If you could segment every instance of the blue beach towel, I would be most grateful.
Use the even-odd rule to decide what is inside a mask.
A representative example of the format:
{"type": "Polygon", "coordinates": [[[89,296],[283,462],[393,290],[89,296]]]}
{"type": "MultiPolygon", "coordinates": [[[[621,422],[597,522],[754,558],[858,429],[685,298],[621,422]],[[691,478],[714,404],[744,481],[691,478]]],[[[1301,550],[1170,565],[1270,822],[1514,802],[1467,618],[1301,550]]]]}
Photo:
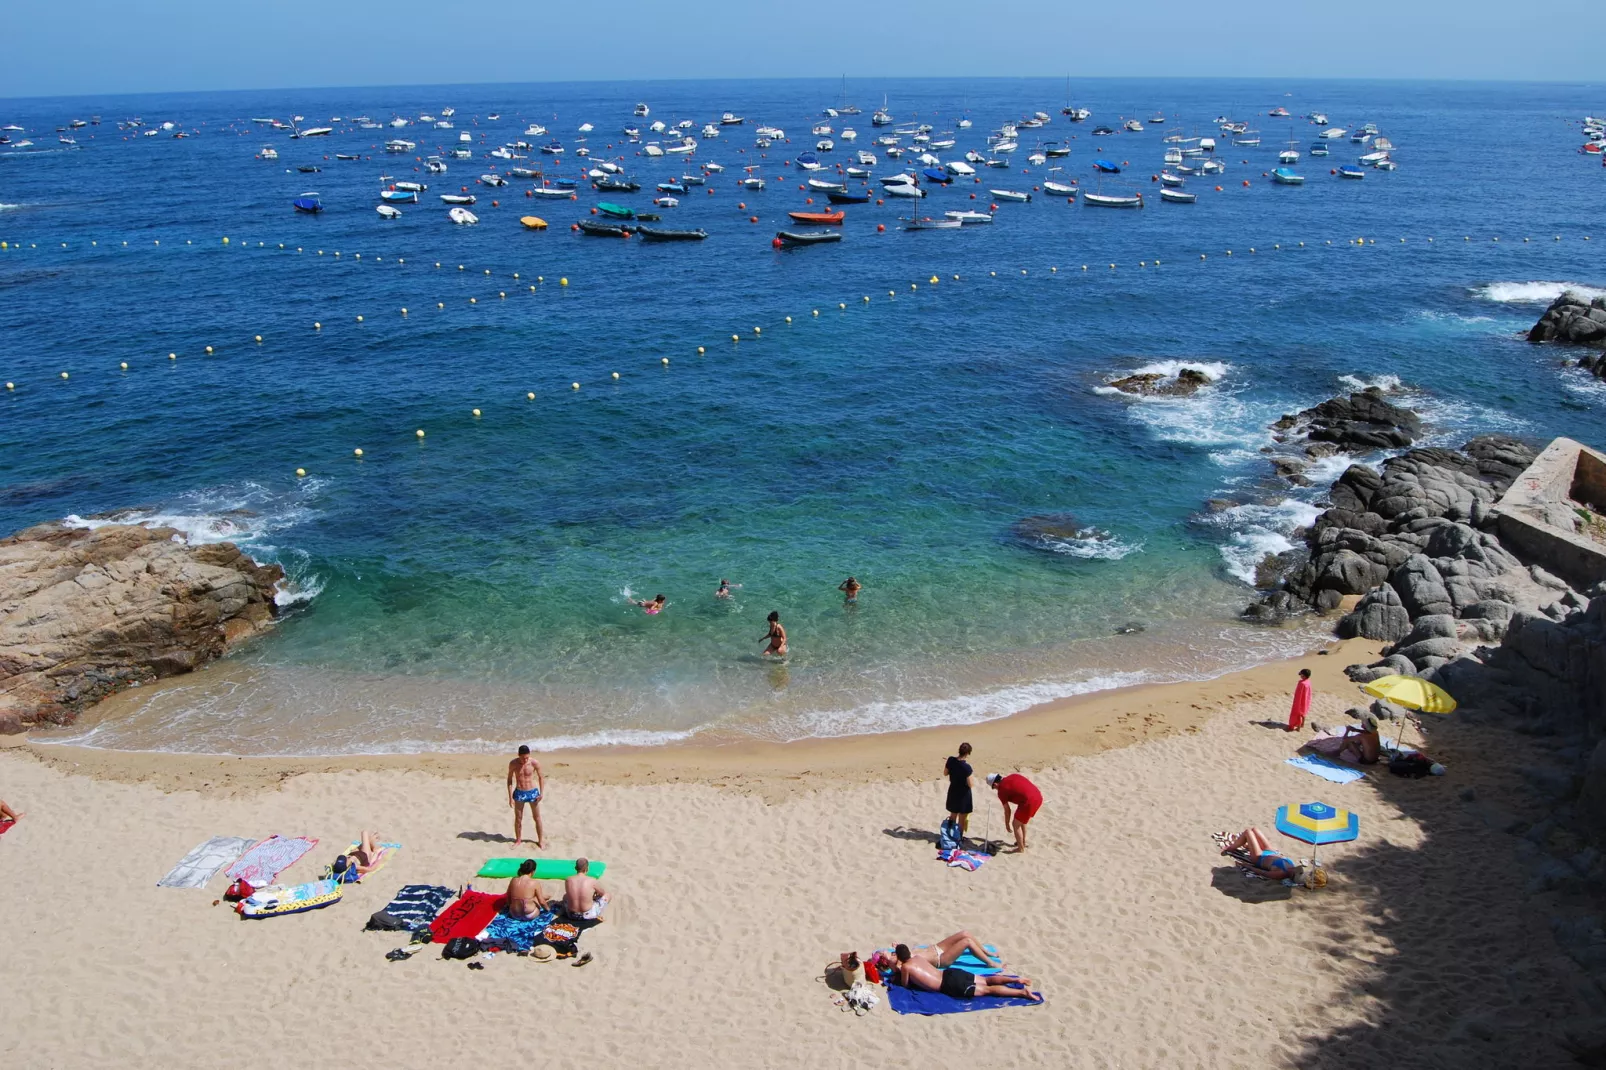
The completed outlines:
{"type": "Polygon", "coordinates": [[[540,937],[546,928],[556,920],[557,915],[548,909],[533,919],[524,920],[512,918],[504,914],[498,914],[486,929],[481,939],[486,942],[495,941],[504,944],[514,951],[528,951],[540,937]]]}
{"type": "Polygon", "coordinates": [[[1340,784],[1346,784],[1363,778],[1365,773],[1321,755],[1300,755],[1286,760],[1287,763],[1326,780],[1340,784]]]}
{"type": "Polygon", "coordinates": [[[984,1010],[1003,1007],[1028,1007],[1041,1005],[1035,1001],[1025,998],[982,997],[968,1000],[957,999],[943,994],[907,988],[896,984],[889,984],[887,988],[888,1005],[896,1012],[902,1014],[941,1015],[984,1010]]]}

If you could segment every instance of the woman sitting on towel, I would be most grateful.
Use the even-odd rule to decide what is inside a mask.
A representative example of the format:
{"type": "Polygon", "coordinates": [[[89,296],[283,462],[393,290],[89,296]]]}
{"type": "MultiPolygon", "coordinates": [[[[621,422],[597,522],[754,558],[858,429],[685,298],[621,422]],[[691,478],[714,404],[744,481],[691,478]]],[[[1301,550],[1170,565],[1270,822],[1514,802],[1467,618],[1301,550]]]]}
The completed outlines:
{"type": "Polygon", "coordinates": [[[1305,748],[1314,751],[1327,757],[1359,764],[1375,764],[1379,759],[1381,748],[1378,719],[1375,714],[1367,713],[1361,727],[1347,726],[1342,735],[1326,735],[1314,738],[1305,744],[1305,748]]]}
{"type": "Polygon", "coordinates": [[[361,834],[359,845],[349,853],[338,856],[331,868],[333,878],[341,883],[356,883],[362,877],[377,867],[381,852],[376,842],[374,833],[365,830],[361,834]]]}
{"type": "Polygon", "coordinates": [[[1297,882],[1303,878],[1304,868],[1282,853],[1272,849],[1265,835],[1258,828],[1249,827],[1223,846],[1221,854],[1233,856],[1259,876],[1273,880],[1291,879],[1297,882]]]}

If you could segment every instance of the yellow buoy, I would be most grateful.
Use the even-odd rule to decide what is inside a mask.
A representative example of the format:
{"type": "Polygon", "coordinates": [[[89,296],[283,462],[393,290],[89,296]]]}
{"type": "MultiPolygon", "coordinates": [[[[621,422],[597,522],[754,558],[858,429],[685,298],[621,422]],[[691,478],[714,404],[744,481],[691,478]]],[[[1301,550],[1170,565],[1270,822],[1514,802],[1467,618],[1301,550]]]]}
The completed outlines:
{"type": "Polygon", "coordinates": [[[490,269],[485,269],[483,273],[486,275],[490,275],[491,273],[490,269]]]}
{"type": "Polygon", "coordinates": [[[818,309],[812,310],[812,315],[817,318],[820,314],[818,309]]]}
{"type": "Polygon", "coordinates": [[[991,277],[996,277],[996,271],[993,271],[989,273],[991,277]]]}
{"type": "Polygon", "coordinates": [[[505,291],[499,291],[499,298],[504,299],[507,297],[505,291]]]}
{"type": "Polygon", "coordinates": [[[462,271],[466,270],[465,265],[459,264],[458,267],[458,271],[462,271]]]}
{"type": "Polygon", "coordinates": [[[930,279],[930,284],[934,285],[939,283],[939,279],[936,275],[932,275],[930,279]]]}
{"type": "Polygon", "coordinates": [[[471,297],[469,300],[471,304],[477,304],[477,298],[475,298],[471,297]]]}
{"type": "Polygon", "coordinates": [[[261,335],[255,335],[254,338],[255,342],[259,344],[262,343],[263,340],[261,335]]]}
{"type": "Polygon", "coordinates": [[[125,371],[128,369],[128,365],[126,361],[120,363],[120,368],[125,371]]]}
{"type": "Polygon", "coordinates": [[[425,436],[425,432],[422,428],[415,431],[415,436],[420,439],[423,439],[425,436]]]}
{"type": "Polygon", "coordinates": [[[441,263],[439,262],[435,262],[434,266],[437,270],[441,267],[441,263]]]}
{"type": "Polygon", "coordinates": [[[739,342],[739,335],[735,334],[732,334],[731,337],[732,342],[739,342]]]}
{"type": "Polygon", "coordinates": [[[408,314],[408,311],[406,307],[402,307],[399,312],[404,316],[408,314]]]}
{"type": "Polygon", "coordinates": [[[315,321],[314,326],[315,330],[321,330],[321,322],[315,321]]]}
{"type": "Polygon", "coordinates": [[[616,370],[615,372],[611,373],[611,378],[616,381],[620,378],[619,374],[616,370]]]}
{"type": "Polygon", "coordinates": [[[1153,261],[1153,262],[1155,266],[1159,266],[1161,262],[1157,259],[1153,261]]]}
{"type": "Polygon", "coordinates": [[[534,392],[527,392],[527,400],[533,401],[536,396],[534,392]]]}
{"type": "Polygon", "coordinates": [[[845,310],[845,303],[839,303],[839,310],[845,310]]]}
{"type": "Polygon", "coordinates": [[[229,244],[229,238],[226,236],[222,238],[222,244],[226,245],[229,244]]]}
{"type": "Polygon", "coordinates": [[[8,391],[14,391],[15,387],[14,382],[7,381],[5,385],[8,391]]]}
{"type": "Polygon", "coordinates": [[[472,410],[472,415],[476,418],[481,417],[481,410],[477,408],[472,410]]]}
{"type": "Polygon", "coordinates": [[[300,468],[298,467],[295,471],[296,476],[299,478],[306,476],[306,472],[304,468],[300,468]]]}
{"type": "Polygon", "coordinates": [[[363,457],[363,450],[360,448],[355,448],[354,451],[354,457],[359,458],[359,459],[363,457]]]}
{"type": "Polygon", "coordinates": [[[537,282],[544,282],[544,276],[538,275],[537,278],[537,282]]]}
{"type": "Polygon", "coordinates": [[[698,355],[705,355],[705,348],[701,346],[697,347],[698,355]]]}
{"type": "Polygon", "coordinates": [[[864,303],[869,303],[871,299],[867,294],[862,299],[864,303]]]}
{"type": "Polygon", "coordinates": [[[59,374],[61,379],[65,380],[69,379],[69,372],[64,371],[59,374]]]}
{"type": "Polygon", "coordinates": [[[512,277],[516,280],[520,278],[520,277],[519,273],[513,273],[512,277]]]}
{"type": "Polygon", "coordinates": [[[443,309],[444,307],[444,303],[442,302],[438,302],[437,304],[437,308],[439,309],[443,309]]]}
{"type": "Polygon", "coordinates": [[[171,353],[170,351],[169,358],[170,361],[176,360],[176,353],[171,353]]]}
{"type": "Polygon", "coordinates": [[[529,292],[535,292],[537,287],[533,284],[529,286],[529,292]]]}
{"type": "Polygon", "coordinates": [[[571,389],[576,391],[580,389],[580,384],[577,382],[571,382],[571,389]]]}
{"type": "Polygon", "coordinates": [[[562,277],[560,280],[560,286],[565,287],[569,285],[568,281],[566,277],[562,277]]]}
{"type": "MultiPolygon", "coordinates": [[[[1057,273],[1057,266],[1051,266],[1050,270],[1052,274],[1053,273],[1057,273]]],[[[957,276],[954,277],[957,278],[957,276]]]]}
{"type": "Polygon", "coordinates": [[[205,347],[205,352],[208,354],[212,354],[214,351],[212,346],[209,345],[205,347]]]}
{"type": "Polygon", "coordinates": [[[788,317],[785,317],[785,322],[789,324],[792,322],[792,318],[790,316],[786,316],[788,317]]]}
{"type": "Polygon", "coordinates": [[[762,328],[755,326],[753,329],[755,335],[758,335],[762,333],[762,328]]]}
{"type": "Polygon", "coordinates": [[[661,365],[668,367],[670,363],[670,359],[664,356],[661,360],[661,365]]]}
{"type": "Polygon", "coordinates": [[[361,315],[356,315],[356,322],[360,323],[364,321],[364,317],[361,315]]]}

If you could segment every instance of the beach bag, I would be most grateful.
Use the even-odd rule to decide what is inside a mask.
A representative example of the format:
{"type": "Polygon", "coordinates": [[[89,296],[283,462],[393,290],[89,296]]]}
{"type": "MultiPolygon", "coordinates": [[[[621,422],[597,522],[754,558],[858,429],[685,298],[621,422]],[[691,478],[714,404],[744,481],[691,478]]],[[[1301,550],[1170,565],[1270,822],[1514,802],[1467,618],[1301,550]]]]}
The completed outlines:
{"type": "Polygon", "coordinates": [[[481,949],[481,944],[476,938],[468,937],[452,937],[445,945],[442,952],[442,957],[446,959],[468,959],[479,953],[481,949]]]}
{"type": "Polygon", "coordinates": [[[248,898],[256,892],[255,887],[243,879],[238,879],[232,883],[224,893],[223,898],[231,902],[237,902],[248,898]]]}
{"type": "Polygon", "coordinates": [[[1421,778],[1429,775],[1433,763],[1420,755],[1401,755],[1390,760],[1388,767],[1391,774],[1408,778],[1421,778]]]}
{"type": "Polygon", "coordinates": [[[961,828],[957,820],[951,817],[943,820],[940,826],[937,841],[938,850],[953,850],[959,848],[962,836],[961,828]]]}
{"type": "Polygon", "coordinates": [[[411,924],[407,921],[397,917],[384,910],[380,910],[372,914],[365,927],[366,931],[395,931],[411,929],[411,924]]]}

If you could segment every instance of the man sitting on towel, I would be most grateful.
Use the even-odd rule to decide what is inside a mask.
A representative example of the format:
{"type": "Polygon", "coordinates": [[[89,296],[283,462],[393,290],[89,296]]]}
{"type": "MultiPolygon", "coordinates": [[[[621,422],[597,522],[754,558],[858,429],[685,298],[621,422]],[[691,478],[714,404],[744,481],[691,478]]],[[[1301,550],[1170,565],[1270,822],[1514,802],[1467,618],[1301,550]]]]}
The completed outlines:
{"type": "Polygon", "coordinates": [[[1031,991],[1031,981],[1027,978],[1011,975],[978,976],[967,971],[952,967],[940,970],[924,957],[916,958],[907,944],[898,944],[895,949],[897,980],[906,987],[941,993],[955,999],[965,1000],[982,997],[1023,998],[1041,1002],[1042,997],[1031,991]]]}
{"type": "Polygon", "coordinates": [[[566,879],[563,905],[566,913],[574,920],[600,922],[608,900],[607,892],[588,874],[589,861],[585,858],[578,858],[575,864],[575,873],[566,879]]]}
{"type": "Polygon", "coordinates": [[[510,882],[507,889],[506,915],[517,920],[532,920],[551,908],[533,875],[536,869],[536,860],[527,858],[521,865],[516,876],[510,882]]]}

